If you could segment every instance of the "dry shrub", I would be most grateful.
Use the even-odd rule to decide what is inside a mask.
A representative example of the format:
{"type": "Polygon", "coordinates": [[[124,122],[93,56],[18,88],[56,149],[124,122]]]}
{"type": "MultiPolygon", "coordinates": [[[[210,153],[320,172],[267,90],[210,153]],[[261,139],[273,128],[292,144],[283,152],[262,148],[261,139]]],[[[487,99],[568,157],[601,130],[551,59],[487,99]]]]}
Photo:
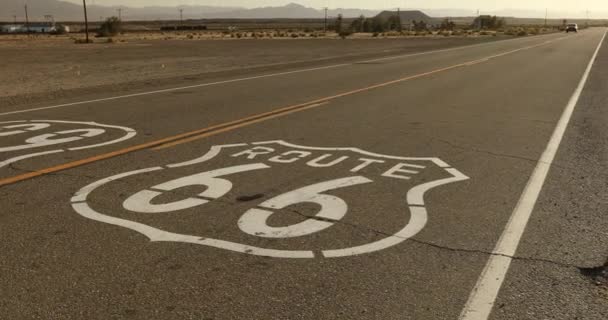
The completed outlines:
{"type": "Polygon", "coordinates": [[[76,44],[80,44],[93,43],[93,40],[89,39],[88,41],[85,39],[74,39],[74,43],[76,44]]]}
{"type": "Polygon", "coordinates": [[[118,34],[122,31],[122,21],[117,17],[109,17],[111,18],[107,18],[105,22],[101,25],[97,33],[97,36],[102,37],[116,36],[118,34]]]}

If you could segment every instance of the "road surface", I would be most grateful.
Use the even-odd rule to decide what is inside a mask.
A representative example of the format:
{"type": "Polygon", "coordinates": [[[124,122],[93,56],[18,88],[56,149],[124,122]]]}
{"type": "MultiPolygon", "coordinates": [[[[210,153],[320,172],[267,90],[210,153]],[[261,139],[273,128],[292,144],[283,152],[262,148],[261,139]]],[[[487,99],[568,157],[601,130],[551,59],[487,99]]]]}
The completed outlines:
{"type": "Polygon", "coordinates": [[[0,192],[3,208],[0,214],[0,315],[6,319],[608,319],[608,290],[604,265],[608,256],[607,186],[608,52],[604,29],[596,28],[576,34],[554,34],[337,64],[326,62],[300,69],[247,70],[241,74],[217,75],[177,87],[154,88],[117,95],[106,92],[29,105],[5,106],[0,110],[0,192]]]}

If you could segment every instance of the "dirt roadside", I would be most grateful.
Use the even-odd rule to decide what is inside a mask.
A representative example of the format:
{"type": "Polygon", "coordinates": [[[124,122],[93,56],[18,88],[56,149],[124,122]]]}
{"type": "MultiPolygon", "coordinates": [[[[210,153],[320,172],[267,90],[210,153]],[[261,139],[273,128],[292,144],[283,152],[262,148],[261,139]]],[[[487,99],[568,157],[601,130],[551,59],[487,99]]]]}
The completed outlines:
{"type": "Polygon", "coordinates": [[[497,40],[503,37],[456,37],[446,38],[440,37],[388,39],[350,39],[344,40],[330,39],[282,40],[261,39],[204,41],[172,40],[137,40],[111,43],[77,44],[68,36],[42,36],[28,37],[2,36],[0,40],[0,107],[28,104],[55,98],[69,97],[77,90],[85,89],[91,92],[134,90],[145,87],[166,85],[195,76],[203,76],[199,80],[204,80],[204,75],[246,69],[267,69],[305,66],[323,63],[338,63],[379,56],[385,56],[440,49],[497,40]]]}

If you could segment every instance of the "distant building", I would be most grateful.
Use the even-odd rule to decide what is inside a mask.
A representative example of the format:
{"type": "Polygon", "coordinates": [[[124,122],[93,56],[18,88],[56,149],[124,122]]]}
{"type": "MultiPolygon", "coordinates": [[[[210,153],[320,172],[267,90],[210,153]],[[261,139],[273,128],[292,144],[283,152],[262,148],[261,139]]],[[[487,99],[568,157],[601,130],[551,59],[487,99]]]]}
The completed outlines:
{"type": "Polygon", "coordinates": [[[57,31],[57,28],[54,22],[35,22],[27,25],[23,24],[19,24],[1,25],[0,30],[3,33],[28,33],[26,32],[35,33],[52,33],[57,31]]]}
{"type": "Polygon", "coordinates": [[[472,26],[476,29],[481,29],[488,28],[492,23],[493,17],[489,15],[479,15],[474,21],[474,26],[472,26]]]}
{"type": "Polygon", "coordinates": [[[26,32],[28,31],[27,29],[29,28],[29,32],[34,33],[49,33],[56,32],[57,30],[55,24],[51,22],[45,22],[43,23],[30,23],[28,27],[26,28],[26,32]]]}
{"type": "Polygon", "coordinates": [[[0,25],[0,32],[5,33],[16,33],[21,32],[20,30],[22,29],[23,25],[9,24],[11,25],[0,25]]]}

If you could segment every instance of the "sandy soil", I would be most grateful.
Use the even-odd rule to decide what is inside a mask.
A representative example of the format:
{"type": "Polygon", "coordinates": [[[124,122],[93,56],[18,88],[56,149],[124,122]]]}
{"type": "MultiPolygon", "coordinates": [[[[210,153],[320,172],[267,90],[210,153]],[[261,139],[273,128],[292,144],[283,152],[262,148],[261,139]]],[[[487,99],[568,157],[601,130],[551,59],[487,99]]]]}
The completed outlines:
{"type": "Polygon", "coordinates": [[[213,41],[196,41],[210,35],[188,33],[154,33],[130,34],[116,38],[112,44],[106,39],[96,39],[94,44],[74,44],[74,36],[0,36],[0,107],[31,102],[42,96],[54,97],[74,89],[102,86],[120,86],[126,83],[142,82],[154,79],[166,79],[238,69],[319,61],[342,61],[370,56],[387,55],[449,47],[494,40],[501,37],[421,37],[372,39],[368,36],[358,36],[354,39],[342,40],[332,37],[321,39],[239,39],[229,38],[213,41]]]}

